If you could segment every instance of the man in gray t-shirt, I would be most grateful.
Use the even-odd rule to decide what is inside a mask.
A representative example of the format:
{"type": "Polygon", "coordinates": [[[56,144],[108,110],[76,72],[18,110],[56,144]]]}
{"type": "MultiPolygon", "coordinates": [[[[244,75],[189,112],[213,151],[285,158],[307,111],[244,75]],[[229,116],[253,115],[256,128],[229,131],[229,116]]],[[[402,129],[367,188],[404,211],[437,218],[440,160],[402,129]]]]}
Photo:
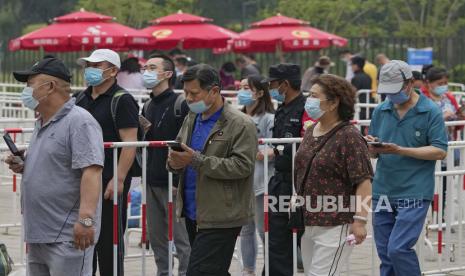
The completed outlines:
{"type": "Polygon", "coordinates": [[[100,231],[101,187],[101,176],[104,159],[102,132],[98,122],[85,110],[75,105],[75,99],[70,97],[70,74],[62,61],[55,58],[49,58],[36,63],[29,71],[13,72],[17,81],[28,82],[21,95],[24,105],[40,114],[23,161],[10,155],[6,161],[14,172],[22,173],[21,200],[23,214],[25,241],[28,245],[28,275],[91,275],[94,244],[100,231]]]}

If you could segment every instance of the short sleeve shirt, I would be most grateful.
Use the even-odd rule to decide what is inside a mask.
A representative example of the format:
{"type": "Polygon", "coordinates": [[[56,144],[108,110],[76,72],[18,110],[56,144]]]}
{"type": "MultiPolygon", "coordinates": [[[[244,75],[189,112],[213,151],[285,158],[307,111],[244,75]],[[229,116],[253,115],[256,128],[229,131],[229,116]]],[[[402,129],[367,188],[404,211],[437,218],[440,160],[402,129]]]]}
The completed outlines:
{"type": "Polygon", "coordinates": [[[306,226],[333,226],[352,223],[354,212],[351,212],[350,205],[351,196],[354,196],[358,185],[365,180],[372,178],[373,173],[367,145],[359,130],[352,125],[346,126],[340,129],[330,138],[313,159],[307,179],[304,182],[304,177],[310,160],[315,151],[329,133],[319,137],[314,137],[313,132],[315,125],[311,125],[307,130],[295,158],[295,171],[298,190],[302,183],[304,183],[303,196],[310,201],[305,203],[313,208],[312,209],[306,208],[304,217],[306,226]],[[337,200],[336,204],[348,209],[348,211],[331,211],[330,205],[327,210],[324,203],[324,197],[328,198],[331,197],[337,200]],[[320,209],[318,206],[318,200],[321,200],[320,209]]]}
{"type": "MultiPolygon", "coordinates": [[[[420,94],[420,97],[416,105],[407,112],[401,120],[392,102],[387,100],[378,106],[373,113],[369,130],[369,134],[378,138],[383,142],[394,143],[400,146],[405,147],[416,148],[428,146],[433,146],[446,151],[448,143],[446,128],[440,108],[428,98],[420,94]]],[[[422,160],[395,154],[380,154],[378,158],[375,175],[373,183],[373,198],[376,199],[383,195],[388,196],[389,199],[410,199],[431,200],[433,196],[434,186],[434,174],[436,161],[432,160],[422,160]]]]}
{"type": "MultiPolygon", "coordinates": [[[[29,243],[48,243],[68,241],[73,241],[73,227],[77,220],[80,206],[80,193],[82,170],[93,165],[104,166],[104,152],[101,128],[91,114],[79,107],[75,106],[75,98],[68,101],[49,122],[42,126],[38,119],[26,154],[24,172],[22,178],[21,192],[22,196],[21,200],[24,217],[24,225],[25,241],[29,243]]],[[[100,203],[94,219],[97,223],[96,228],[99,233],[100,211],[100,203]]]]}
{"type": "MultiPolygon", "coordinates": [[[[106,142],[120,142],[118,133],[119,129],[132,128],[137,128],[139,124],[138,116],[139,114],[139,106],[133,97],[129,94],[122,95],[119,100],[116,112],[116,126],[113,120],[111,113],[111,102],[115,93],[124,89],[118,86],[116,82],[114,84],[108,91],[94,99],[92,97],[92,87],[87,88],[84,92],[85,96],[76,104],[90,112],[100,125],[103,132],[103,140],[106,142]]],[[[105,150],[105,166],[103,172],[103,179],[106,181],[110,180],[113,176],[113,149],[109,148],[105,150]]]]}

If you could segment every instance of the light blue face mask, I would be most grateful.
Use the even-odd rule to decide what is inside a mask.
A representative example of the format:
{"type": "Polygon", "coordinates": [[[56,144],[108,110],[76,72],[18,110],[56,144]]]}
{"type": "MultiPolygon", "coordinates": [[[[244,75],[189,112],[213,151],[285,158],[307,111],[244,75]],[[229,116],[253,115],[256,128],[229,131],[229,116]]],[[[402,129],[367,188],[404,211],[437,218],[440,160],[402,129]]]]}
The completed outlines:
{"type": "MultiPolygon", "coordinates": [[[[33,97],[33,95],[34,89],[31,87],[25,86],[21,94],[21,98],[24,106],[32,110],[35,110],[39,104],[39,101],[47,97],[50,93],[42,97],[38,100],[33,97]]],[[[41,86],[49,83],[50,82],[46,82],[36,87],[36,89],[41,86]]]]}
{"type": "Polygon", "coordinates": [[[92,86],[97,86],[104,82],[106,80],[104,79],[103,78],[103,72],[107,70],[113,68],[111,67],[104,70],[98,68],[90,67],[86,67],[84,73],[84,77],[87,84],[87,85],[92,86]]]}
{"type": "Polygon", "coordinates": [[[395,94],[388,94],[387,96],[390,101],[395,104],[402,104],[408,101],[410,97],[407,94],[404,90],[401,91],[395,94]]]}
{"type": "Polygon", "coordinates": [[[151,89],[155,87],[160,84],[161,80],[158,79],[158,73],[155,71],[150,71],[146,70],[143,75],[143,79],[144,85],[146,88],[151,89]]]}
{"type": "Polygon", "coordinates": [[[240,91],[239,89],[237,96],[239,105],[248,106],[249,106],[255,103],[255,99],[253,99],[252,92],[251,90],[241,89],[240,91]]]}
{"type": "Polygon", "coordinates": [[[281,103],[282,102],[284,102],[285,98],[285,96],[279,93],[279,89],[277,88],[273,88],[275,89],[270,89],[270,94],[272,98],[281,103]]]}
{"type": "MultiPolygon", "coordinates": [[[[190,103],[188,103],[188,106],[191,111],[197,114],[203,113],[204,112],[208,110],[211,106],[211,104],[207,106],[204,100],[201,100],[196,102],[190,103]]],[[[210,91],[207,96],[207,98],[210,94],[210,91]]]]}
{"type": "Polygon", "coordinates": [[[322,117],[325,112],[326,111],[321,110],[320,106],[320,102],[323,101],[327,101],[325,100],[321,100],[318,98],[308,97],[304,107],[306,109],[305,110],[310,118],[316,120],[322,117]]]}
{"type": "Polygon", "coordinates": [[[448,92],[448,85],[443,85],[441,86],[436,86],[438,87],[434,88],[433,93],[439,96],[441,96],[448,92]]]}
{"type": "Polygon", "coordinates": [[[23,92],[22,90],[21,98],[24,106],[32,110],[35,110],[39,104],[39,103],[33,96],[33,91],[34,91],[32,87],[24,87],[23,92]]]}

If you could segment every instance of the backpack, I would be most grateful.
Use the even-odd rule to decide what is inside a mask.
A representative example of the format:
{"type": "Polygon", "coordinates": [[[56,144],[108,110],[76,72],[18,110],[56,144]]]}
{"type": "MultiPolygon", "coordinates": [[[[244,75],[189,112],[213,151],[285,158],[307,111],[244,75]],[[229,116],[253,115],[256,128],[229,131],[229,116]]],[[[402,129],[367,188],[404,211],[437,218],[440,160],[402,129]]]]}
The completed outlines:
{"type": "MultiPolygon", "coordinates": [[[[116,112],[119,101],[123,95],[130,94],[124,90],[117,90],[112,97],[110,110],[114,126],[116,130],[118,138],[120,141],[119,133],[117,129],[116,118],[116,112]]],[[[129,175],[133,177],[138,177],[142,176],[142,150],[139,146],[136,150],[136,154],[135,159],[131,167],[128,172],[128,176],[129,175]]],[[[144,121],[148,121],[143,116],[139,115],[139,124],[137,132],[137,141],[143,141],[145,136],[146,131],[144,129],[144,121]]],[[[76,95],[76,104],[80,102],[85,96],[84,90],[76,95]]]]}
{"type": "Polygon", "coordinates": [[[7,251],[5,244],[0,244],[0,276],[5,276],[9,274],[12,270],[13,261],[12,260],[7,251]]]}

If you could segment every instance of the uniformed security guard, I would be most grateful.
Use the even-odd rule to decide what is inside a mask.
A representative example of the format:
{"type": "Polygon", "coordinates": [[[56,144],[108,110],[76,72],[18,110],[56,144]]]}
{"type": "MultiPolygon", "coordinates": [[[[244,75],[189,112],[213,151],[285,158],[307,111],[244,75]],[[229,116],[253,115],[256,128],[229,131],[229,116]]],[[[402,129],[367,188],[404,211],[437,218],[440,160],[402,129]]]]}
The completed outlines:
{"type": "MultiPolygon", "coordinates": [[[[273,132],[273,138],[286,138],[301,137],[301,131],[303,126],[304,110],[306,99],[300,90],[301,82],[301,73],[299,65],[286,63],[270,66],[268,79],[271,96],[281,104],[275,114],[275,118],[273,132]]],[[[292,230],[288,228],[288,222],[289,218],[287,212],[269,212],[269,230],[270,234],[269,243],[269,250],[270,276],[288,276],[293,274],[292,230]]],[[[283,145],[275,145],[275,174],[271,179],[269,183],[269,195],[275,197],[292,195],[292,144],[285,144],[283,145]]]]}

